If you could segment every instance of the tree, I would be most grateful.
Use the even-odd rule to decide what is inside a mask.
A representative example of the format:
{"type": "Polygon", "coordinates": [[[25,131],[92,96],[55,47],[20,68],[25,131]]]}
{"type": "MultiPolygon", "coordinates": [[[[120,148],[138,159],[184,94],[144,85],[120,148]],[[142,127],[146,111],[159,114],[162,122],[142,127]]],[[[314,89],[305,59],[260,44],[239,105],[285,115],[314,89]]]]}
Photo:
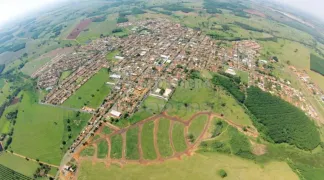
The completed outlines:
{"type": "Polygon", "coordinates": [[[221,176],[223,178],[227,177],[227,174],[225,170],[221,169],[218,171],[219,176],[221,176]]]}

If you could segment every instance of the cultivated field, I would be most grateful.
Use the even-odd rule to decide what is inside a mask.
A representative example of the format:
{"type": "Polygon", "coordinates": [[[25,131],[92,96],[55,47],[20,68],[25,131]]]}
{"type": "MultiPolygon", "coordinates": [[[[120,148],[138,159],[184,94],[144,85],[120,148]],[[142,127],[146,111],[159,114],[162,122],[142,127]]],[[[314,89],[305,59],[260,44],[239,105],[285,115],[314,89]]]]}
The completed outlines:
{"type": "Polygon", "coordinates": [[[90,19],[83,19],[72,31],[67,37],[67,39],[76,39],[81,32],[88,27],[88,25],[93,21],[90,19]]]}

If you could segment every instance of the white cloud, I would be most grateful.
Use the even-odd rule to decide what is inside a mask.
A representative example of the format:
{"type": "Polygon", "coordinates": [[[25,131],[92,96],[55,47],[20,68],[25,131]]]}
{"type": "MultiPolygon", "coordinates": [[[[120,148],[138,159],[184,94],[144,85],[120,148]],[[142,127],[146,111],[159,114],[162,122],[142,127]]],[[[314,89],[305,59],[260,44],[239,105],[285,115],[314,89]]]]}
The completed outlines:
{"type": "Polygon", "coordinates": [[[286,4],[299,9],[303,11],[307,12],[320,18],[324,20],[324,11],[323,9],[324,5],[324,1],[322,0],[275,0],[275,1],[286,4]]]}
{"type": "Polygon", "coordinates": [[[26,13],[30,12],[46,5],[50,3],[56,2],[56,0],[0,0],[0,24],[7,22],[19,16],[21,16],[26,13]]]}

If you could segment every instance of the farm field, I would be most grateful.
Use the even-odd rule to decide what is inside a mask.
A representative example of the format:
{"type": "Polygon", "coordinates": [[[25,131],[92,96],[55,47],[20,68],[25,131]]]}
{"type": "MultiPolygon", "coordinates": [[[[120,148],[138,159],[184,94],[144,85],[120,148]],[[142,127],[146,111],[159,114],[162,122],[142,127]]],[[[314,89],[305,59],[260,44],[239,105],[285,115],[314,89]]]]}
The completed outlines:
{"type": "Polygon", "coordinates": [[[52,59],[50,58],[45,58],[43,59],[37,59],[29,62],[25,64],[26,65],[22,68],[22,72],[27,75],[31,75],[38,69],[44,65],[52,59]]]}
{"type": "Polygon", "coordinates": [[[6,166],[6,167],[11,169],[17,172],[29,177],[33,177],[33,175],[38,167],[39,167],[39,164],[35,162],[31,161],[27,161],[23,158],[10,154],[12,153],[2,152],[0,155],[0,165],[6,166]]]}
{"type": "Polygon", "coordinates": [[[15,105],[9,105],[11,106],[7,107],[3,113],[3,114],[0,119],[0,133],[5,133],[3,134],[9,133],[11,124],[11,120],[9,120],[6,118],[6,114],[7,114],[14,111],[18,108],[18,104],[13,104],[15,105]]]}
{"type": "Polygon", "coordinates": [[[159,121],[159,128],[157,134],[157,141],[158,143],[159,151],[162,157],[168,157],[172,155],[173,153],[169,139],[169,132],[170,124],[170,120],[162,118],[159,121]]]}
{"type": "Polygon", "coordinates": [[[99,163],[94,165],[89,161],[82,162],[78,178],[81,180],[96,178],[98,180],[105,180],[107,176],[111,177],[114,179],[146,179],[154,176],[154,179],[169,179],[173,180],[185,179],[189,180],[204,179],[223,179],[216,174],[219,169],[224,169],[228,175],[225,179],[239,179],[254,180],[265,179],[263,180],[281,179],[298,180],[298,177],[285,162],[280,162],[274,161],[263,166],[258,165],[251,161],[245,160],[238,157],[225,155],[217,153],[199,153],[189,157],[185,157],[181,160],[170,160],[163,163],[145,166],[132,165],[130,164],[122,168],[114,165],[107,169],[103,163],[99,163]]]}
{"type": "Polygon", "coordinates": [[[35,159],[53,164],[59,164],[63,154],[61,147],[66,150],[68,146],[72,144],[72,139],[76,137],[87,122],[90,117],[88,114],[80,114],[78,118],[75,112],[68,111],[63,109],[40,105],[37,104],[37,98],[35,93],[31,92],[24,92],[22,102],[19,104],[17,122],[15,126],[15,130],[12,143],[9,147],[9,150],[12,150],[16,153],[35,159]],[[71,139],[67,138],[71,135],[71,139]],[[61,145],[65,143],[65,147],[61,145]],[[70,132],[67,130],[70,129],[70,132]]]}
{"type": "Polygon", "coordinates": [[[83,156],[93,156],[95,152],[95,150],[93,146],[89,146],[87,147],[82,151],[81,151],[80,155],[83,156]]]}
{"type": "Polygon", "coordinates": [[[2,165],[0,165],[0,179],[7,180],[17,179],[26,180],[32,180],[32,178],[26,176],[20,173],[18,173],[15,171],[2,165]]]}
{"type": "Polygon", "coordinates": [[[76,39],[81,32],[85,29],[87,28],[87,26],[93,21],[90,19],[84,19],[80,21],[80,22],[72,31],[67,37],[67,39],[76,39]]]}
{"type": "Polygon", "coordinates": [[[143,126],[141,137],[142,138],[141,143],[143,154],[144,159],[148,159],[153,160],[151,159],[156,159],[156,153],[154,147],[154,135],[153,137],[154,129],[154,123],[152,120],[151,122],[145,123],[143,126]]]}
{"type": "Polygon", "coordinates": [[[63,106],[71,107],[76,108],[80,108],[80,110],[83,106],[87,106],[92,108],[96,108],[100,106],[104,99],[109,93],[111,89],[109,85],[106,85],[106,83],[109,79],[109,74],[107,70],[108,69],[102,69],[96,74],[82,86],[70,97],[63,104],[63,106]]]}

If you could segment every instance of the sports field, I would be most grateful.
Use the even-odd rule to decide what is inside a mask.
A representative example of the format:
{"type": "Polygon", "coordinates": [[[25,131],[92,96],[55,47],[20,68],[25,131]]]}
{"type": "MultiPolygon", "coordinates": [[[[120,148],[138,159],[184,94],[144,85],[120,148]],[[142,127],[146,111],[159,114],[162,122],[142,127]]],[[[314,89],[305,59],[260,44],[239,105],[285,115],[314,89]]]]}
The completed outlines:
{"type": "Polygon", "coordinates": [[[71,107],[76,108],[82,108],[83,106],[87,106],[92,108],[96,108],[100,106],[104,99],[109,93],[111,89],[109,85],[105,84],[109,79],[109,74],[107,70],[108,69],[102,69],[76,91],[72,96],[63,103],[63,106],[71,107]]]}
{"type": "Polygon", "coordinates": [[[185,157],[181,160],[172,160],[166,161],[160,164],[148,165],[149,166],[133,165],[129,164],[122,168],[113,165],[108,168],[103,164],[99,163],[94,165],[89,161],[82,162],[78,179],[83,180],[91,179],[106,180],[108,176],[113,179],[148,179],[153,178],[157,180],[161,179],[162,180],[168,179],[173,180],[182,180],[211,179],[223,179],[217,175],[218,169],[224,169],[228,175],[225,179],[258,180],[269,180],[278,179],[282,180],[286,179],[293,180],[298,180],[298,177],[285,162],[276,162],[276,161],[266,164],[262,167],[251,161],[245,160],[238,157],[225,155],[217,153],[199,153],[189,157],[185,157]]]}

